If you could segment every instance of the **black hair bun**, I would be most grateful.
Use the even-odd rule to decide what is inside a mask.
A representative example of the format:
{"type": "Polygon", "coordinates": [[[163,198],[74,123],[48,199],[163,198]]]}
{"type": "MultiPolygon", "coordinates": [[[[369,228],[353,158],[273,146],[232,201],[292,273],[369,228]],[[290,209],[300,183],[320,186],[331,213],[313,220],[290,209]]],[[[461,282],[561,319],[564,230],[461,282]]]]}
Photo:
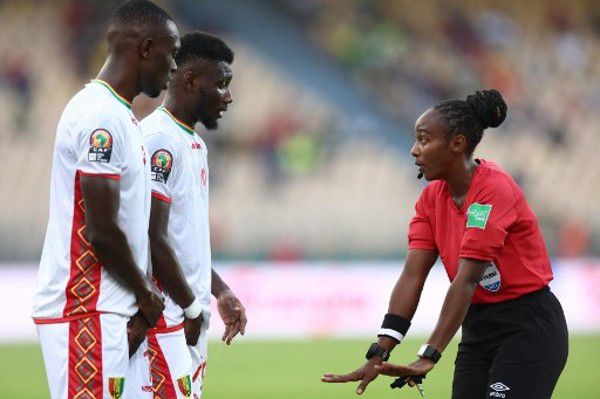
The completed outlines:
{"type": "Polygon", "coordinates": [[[484,129],[490,127],[494,128],[500,125],[505,120],[507,112],[507,106],[499,91],[493,89],[488,90],[478,91],[473,95],[469,95],[465,101],[474,109],[476,117],[480,121],[484,128],[484,129]]]}

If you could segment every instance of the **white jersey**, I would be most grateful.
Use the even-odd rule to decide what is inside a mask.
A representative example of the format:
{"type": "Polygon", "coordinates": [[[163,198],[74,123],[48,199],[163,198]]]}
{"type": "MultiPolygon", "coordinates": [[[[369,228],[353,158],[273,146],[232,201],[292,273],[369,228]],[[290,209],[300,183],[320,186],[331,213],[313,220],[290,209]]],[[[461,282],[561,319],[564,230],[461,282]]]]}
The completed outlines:
{"type": "MultiPolygon", "coordinates": [[[[211,276],[211,260],[209,218],[209,187],[207,151],[204,141],[188,126],[178,120],[165,108],[160,107],[141,122],[145,138],[145,143],[151,156],[151,174],[152,196],[170,203],[168,230],[169,240],[189,285],[202,305],[202,315],[208,325],[210,314],[211,276]]],[[[168,295],[165,302],[164,316],[157,324],[157,328],[171,327],[183,322],[183,311],[168,295]]]]}
{"type": "Polygon", "coordinates": [[[33,316],[36,323],[60,322],[100,312],[114,313],[129,317],[137,311],[134,294],[119,283],[107,272],[98,259],[86,237],[85,208],[80,185],[81,176],[93,175],[120,181],[120,205],[118,213],[118,222],[128,241],[136,264],[145,275],[148,264],[148,229],[150,205],[150,169],[140,127],[131,110],[131,105],[103,81],[94,80],[72,98],[64,110],[58,125],[53,158],[48,226],[39,269],[33,316]]]}

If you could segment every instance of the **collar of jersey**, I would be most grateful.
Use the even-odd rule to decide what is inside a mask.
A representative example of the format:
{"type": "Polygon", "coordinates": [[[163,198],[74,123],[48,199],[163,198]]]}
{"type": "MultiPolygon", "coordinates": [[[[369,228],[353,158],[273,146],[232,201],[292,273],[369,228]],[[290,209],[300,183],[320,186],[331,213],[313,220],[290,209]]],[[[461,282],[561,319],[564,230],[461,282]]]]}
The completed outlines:
{"type": "Polygon", "coordinates": [[[193,136],[195,132],[193,128],[177,119],[170,111],[163,106],[159,106],[158,109],[164,112],[182,129],[187,133],[193,136]]]}
{"type": "Polygon", "coordinates": [[[102,80],[98,79],[94,79],[90,82],[97,83],[103,86],[121,103],[131,110],[132,106],[131,102],[130,102],[120,95],[106,82],[102,80]]]}

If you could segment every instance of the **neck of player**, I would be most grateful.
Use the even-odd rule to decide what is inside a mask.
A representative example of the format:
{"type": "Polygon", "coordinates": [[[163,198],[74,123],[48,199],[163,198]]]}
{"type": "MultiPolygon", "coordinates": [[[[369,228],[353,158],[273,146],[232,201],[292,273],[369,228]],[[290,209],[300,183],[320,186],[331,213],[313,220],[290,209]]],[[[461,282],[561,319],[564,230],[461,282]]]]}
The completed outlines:
{"type": "Polygon", "coordinates": [[[464,202],[474,173],[478,165],[471,157],[467,158],[455,163],[451,168],[445,179],[449,186],[450,192],[458,207],[460,202],[464,202]]]}
{"type": "Polygon", "coordinates": [[[187,110],[183,103],[178,102],[176,98],[167,91],[167,93],[163,105],[175,118],[187,125],[191,127],[194,127],[198,121],[193,115],[191,111],[187,110]]]}
{"type": "Polygon", "coordinates": [[[103,66],[96,78],[107,83],[121,96],[131,103],[133,100],[141,91],[138,85],[138,79],[137,72],[127,65],[127,59],[109,56],[103,66]]]}

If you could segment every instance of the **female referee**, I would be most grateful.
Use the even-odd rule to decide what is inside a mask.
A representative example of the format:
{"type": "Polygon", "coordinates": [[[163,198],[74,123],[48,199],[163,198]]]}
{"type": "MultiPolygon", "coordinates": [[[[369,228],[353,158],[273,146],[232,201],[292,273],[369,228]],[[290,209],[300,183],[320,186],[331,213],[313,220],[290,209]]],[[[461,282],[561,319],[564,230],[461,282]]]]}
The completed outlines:
{"type": "Polygon", "coordinates": [[[553,276],[547,252],[536,218],[517,184],[505,171],[492,162],[473,158],[473,151],[480,141],[486,128],[499,126],[506,118],[507,106],[497,90],[484,90],[461,100],[449,100],[439,103],[418,118],[415,128],[416,140],[411,152],[419,169],[419,176],[431,182],[423,191],[415,207],[416,212],[409,226],[409,249],[404,269],[391,295],[389,310],[378,333],[378,342],[372,344],[366,355],[368,362],[353,372],[342,375],[325,374],[321,380],[325,382],[361,381],[356,392],[361,395],[368,384],[380,374],[402,377],[411,385],[415,385],[411,377],[425,376],[440,359],[444,350],[462,324],[462,336],[455,363],[452,393],[453,399],[502,398],[550,398],[566,362],[568,351],[568,332],[561,304],[547,287],[553,276]],[[416,361],[407,366],[394,365],[386,362],[392,349],[401,342],[409,327],[427,276],[439,255],[451,281],[436,327],[427,342],[418,353],[416,361]]]}

